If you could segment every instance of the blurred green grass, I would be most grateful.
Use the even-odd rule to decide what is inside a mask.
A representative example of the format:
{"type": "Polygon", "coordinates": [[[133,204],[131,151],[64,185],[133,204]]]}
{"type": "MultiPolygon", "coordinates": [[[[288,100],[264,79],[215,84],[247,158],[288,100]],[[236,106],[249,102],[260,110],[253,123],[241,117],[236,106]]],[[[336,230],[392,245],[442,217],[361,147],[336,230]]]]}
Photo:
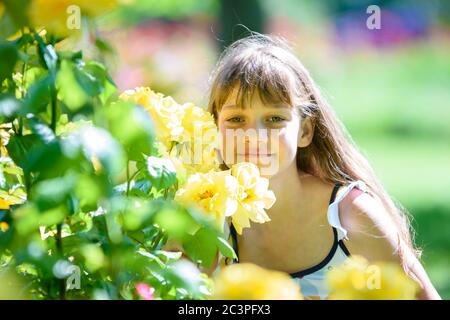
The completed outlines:
{"type": "Polygon", "coordinates": [[[450,299],[450,105],[450,63],[448,45],[428,42],[407,45],[382,51],[370,51],[350,53],[335,57],[340,63],[330,63],[331,68],[325,69],[320,64],[308,66],[330,102],[360,148],[367,156],[389,192],[409,210],[413,217],[413,226],[416,231],[416,243],[424,250],[423,263],[433,283],[443,298],[450,299]]]}

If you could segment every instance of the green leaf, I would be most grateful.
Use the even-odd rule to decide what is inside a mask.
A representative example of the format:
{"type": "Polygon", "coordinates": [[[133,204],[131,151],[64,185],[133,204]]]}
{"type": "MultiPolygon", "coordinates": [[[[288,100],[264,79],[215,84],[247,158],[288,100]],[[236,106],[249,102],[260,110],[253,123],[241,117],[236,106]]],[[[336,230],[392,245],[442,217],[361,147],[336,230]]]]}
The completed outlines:
{"type": "Polygon", "coordinates": [[[152,224],[153,217],[157,209],[156,206],[152,206],[147,200],[134,197],[126,197],[126,207],[122,208],[123,213],[122,217],[123,223],[123,227],[127,230],[133,231],[137,230],[141,230],[142,228],[152,224]]]}
{"type": "Polygon", "coordinates": [[[51,44],[47,45],[45,44],[43,39],[41,38],[39,34],[35,33],[34,35],[36,40],[38,43],[38,52],[42,62],[42,64],[45,68],[49,70],[51,74],[55,75],[57,67],[58,57],[54,48],[51,44]]]}
{"type": "Polygon", "coordinates": [[[88,63],[74,68],[74,74],[77,81],[87,95],[92,96],[96,96],[103,92],[104,88],[104,84],[107,79],[107,73],[105,68],[100,64],[96,62],[90,62],[88,63]]]}
{"type": "Polygon", "coordinates": [[[35,41],[33,35],[29,33],[22,33],[22,35],[16,40],[14,40],[18,49],[22,49],[24,46],[29,45],[33,45],[34,41],[35,41]]]}
{"type": "Polygon", "coordinates": [[[44,180],[34,185],[31,192],[32,194],[32,198],[38,206],[41,211],[49,209],[62,204],[66,204],[69,196],[75,184],[75,176],[71,175],[66,175],[66,176],[49,179],[44,180]]]}
{"type": "Polygon", "coordinates": [[[81,210],[85,212],[92,211],[96,209],[99,201],[101,197],[106,195],[108,187],[107,185],[107,181],[100,176],[91,175],[85,174],[78,174],[76,181],[76,185],[74,189],[75,194],[79,201],[79,205],[81,210]]]}
{"type": "Polygon", "coordinates": [[[68,60],[74,62],[78,62],[82,60],[83,56],[83,54],[81,50],[79,51],[74,51],[76,52],[70,51],[58,51],[58,55],[61,60],[61,61],[68,60]]]}
{"type": "Polygon", "coordinates": [[[226,257],[234,259],[237,259],[237,256],[233,248],[228,242],[227,240],[219,236],[218,236],[216,240],[217,246],[220,252],[226,257]]]}
{"type": "Polygon", "coordinates": [[[89,97],[81,87],[75,77],[74,72],[75,67],[72,63],[64,59],[61,63],[60,70],[57,75],[56,85],[58,89],[58,96],[72,112],[79,110],[83,105],[87,103],[89,97]]]}
{"type": "Polygon", "coordinates": [[[103,129],[92,126],[86,126],[81,128],[79,132],[68,139],[78,139],[82,148],[83,153],[88,160],[92,160],[92,157],[96,157],[109,174],[114,175],[118,174],[124,168],[125,162],[125,157],[121,145],[113,138],[109,132],[103,129]]]}
{"type": "MultiPolygon", "coordinates": [[[[144,198],[150,198],[150,193],[152,184],[151,183],[151,182],[146,179],[140,180],[137,181],[133,179],[130,183],[129,192],[128,194],[131,196],[138,196],[144,198]]],[[[127,182],[121,184],[114,187],[114,192],[122,194],[126,194],[127,188],[127,182]]]]}
{"type": "MultiPolygon", "coordinates": [[[[68,223],[70,227],[70,231],[73,233],[77,233],[85,235],[88,231],[92,229],[93,225],[93,219],[91,213],[78,212],[78,214],[69,216],[67,224],[68,223]]],[[[90,211],[96,211],[94,210],[96,209],[92,210],[90,211]]]]}
{"type": "Polygon", "coordinates": [[[38,66],[40,67],[31,67],[26,70],[26,76],[25,89],[28,91],[31,86],[37,81],[44,78],[47,74],[48,76],[48,72],[45,68],[38,66]]]}
{"type": "Polygon", "coordinates": [[[146,158],[147,172],[148,178],[151,182],[154,187],[159,190],[161,189],[165,189],[173,185],[176,181],[176,170],[173,164],[169,159],[153,157],[154,156],[150,156],[146,158]]]}
{"type": "Polygon", "coordinates": [[[59,223],[62,222],[67,214],[67,210],[66,210],[65,206],[61,205],[62,206],[52,208],[52,209],[42,212],[40,212],[40,218],[39,216],[38,226],[51,226],[59,223]]]}
{"type": "Polygon", "coordinates": [[[26,95],[24,102],[24,109],[22,112],[23,116],[27,113],[38,113],[44,111],[50,102],[51,92],[49,87],[53,85],[51,77],[47,75],[33,83],[30,87],[26,95]]]}
{"type": "Polygon", "coordinates": [[[170,238],[181,240],[181,241],[197,230],[198,226],[192,218],[185,212],[169,206],[166,206],[157,212],[154,222],[165,231],[170,238]]]}
{"type": "Polygon", "coordinates": [[[138,251],[139,254],[146,257],[150,259],[150,261],[154,262],[161,268],[165,268],[165,263],[157,256],[149,252],[143,251],[138,251]]]}
{"type": "Polygon", "coordinates": [[[0,83],[2,83],[4,79],[9,78],[14,70],[16,62],[18,58],[18,53],[17,49],[13,43],[7,43],[1,43],[0,46],[0,83]]]}
{"type": "Polygon", "coordinates": [[[28,153],[25,162],[22,166],[25,172],[40,172],[40,179],[57,177],[62,175],[70,168],[79,165],[79,157],[73,156],[74,157],[69,157],[63,153],[60,141],[56,139],[47,144],[39,144],[31,149],[28,153]]]}
{"type": "Polygon", "coordinates": [[[141,230],[137,230],[135,231],[127,231],[126,233],[131,239],[140,243],[145,243],[145,235],[143,231],[141,230]]]}
{"type": "Polygon", "coordinates": [[[99,38],[96,38],[95,41],[95,46],[100,50],[106,53],[113,53],[114,51],[114,50],[111,45],[107,42],[99,38]]]}
{"type": "Polygon", "coordinates": [[[30,150],[40,144],[40,140],[38,136],[34,134],[29,134],[31,135],[19,136],[14,135],[10,137],[9,141],[6,147],[10,156],[16,164],[24,168],[28,163],[28,157],[30,150]]]}
{"type": "Polygon", "coordinates": [[[206,228],[201,228],[192,236],[188,237],[188,239],[183,242],[183,247],[190,258],[194,261],[199,262],[203,267],[210,268],[217,252],[217,247],[216,236],[214,232],[206,228]]]}
{"type": "Polygon", "coordinates": [[[80,249],[82,245],[87,244],[89,243],[88,239],[85,238],[78,234],[71,234],[73,235],[66,236],[61,239],[63,249],[64,253],[68,255],[73,254],[79,254],[80,249]]]}
{"type": "Polygon", "coordinates": [[[154,253],[156,255],[165,263],[170,263],[174,262],[178,260],[182,257],[182,252],[172,252],[161,250],[155,250],[154,253]]]}
{"type": "Polygon", "coordinates": [[[153,141],[154,133],[152,120],[147,112],[133,104],[122,102],[116,102],[103,109],[101,113],[97,114],[97,120],[96,122],[107,128],[117,139],[124,147],[128,155],[128,160],[143,161],[143,154],[150,155],[153,149],[153,141]]]}
{"type": "Polygon", "coordinates": [[[107,81],[115,86],[115,83],[109,74],[105,66],[101,63],[97,61],[92,60],[87,63],[84,69],[88,72],[97,76],[98,79],[103,78],[107,81]]]}
{"type": "Polygon", "coordinates": [[[99,95],[100,100],[103,105],[107,105],[111,103],[113,100],[117,99],[117,89],[115,85],[108,81],[105,82],[105,83],[103,92],[99,95]]]}
{"type": "Polygon", "coordinates": [[[102,250],[98,245],[92,244],[84,244],[86,245],[81,246],[81,250],[80,250],[85,259],[85,263],[86,267],[90,272],[94,272],[99,269],[106,265],[106,258],[102,250]]]}
{"type": "Polygon", "coordinates": [[[49,210],[44,211],[40,211],[36,205],[32,203],[27,203],[20,207],[13,212],[14,226],[21,236],[25,236],[31,233],[37,232],[40,226],[50,226],[58,223],[62,221],[67,213],[65,208],[62,206],[55,207],[49,210]]]}

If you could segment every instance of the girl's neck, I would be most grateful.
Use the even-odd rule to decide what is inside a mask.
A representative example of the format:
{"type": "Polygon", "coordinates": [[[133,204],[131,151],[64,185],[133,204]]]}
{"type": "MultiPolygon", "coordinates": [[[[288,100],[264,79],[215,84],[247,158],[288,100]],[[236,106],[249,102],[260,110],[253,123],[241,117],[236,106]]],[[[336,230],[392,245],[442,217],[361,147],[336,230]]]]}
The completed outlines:
{"type": "Polygon", "coordinates": [[[273,215],[281,214],[285,215],[289,212],[295,211],[297,215],[303,212],[308,212],[307,208],[309,201],[305,201],[309,196],[311,190],[307,187],[308,183],[304,179],[310,175],[299,170],[298,169],[295,162],[287,168],[275,176],[270,178],[269,188],[274,192],[277,200],[274,205],[270,210],[273,215]],[[300,208],[298,204],[302,204],[300,208]],[[292,210],[292,208],[296,208],[296,210],[292,210]]]}

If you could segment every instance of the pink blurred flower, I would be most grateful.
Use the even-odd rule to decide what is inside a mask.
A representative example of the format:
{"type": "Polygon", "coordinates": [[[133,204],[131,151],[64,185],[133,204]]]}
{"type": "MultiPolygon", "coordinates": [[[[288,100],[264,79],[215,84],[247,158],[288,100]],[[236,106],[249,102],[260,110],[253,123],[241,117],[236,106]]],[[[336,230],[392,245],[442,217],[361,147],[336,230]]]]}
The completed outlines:
{"type": "Polygon", "coordinates": [[[135,288],[139,296],[144,300],[154,300],[154,296],[153,294],[155,290],[151,287],[144,283],[139,283],[135,285],[135,288]]]}

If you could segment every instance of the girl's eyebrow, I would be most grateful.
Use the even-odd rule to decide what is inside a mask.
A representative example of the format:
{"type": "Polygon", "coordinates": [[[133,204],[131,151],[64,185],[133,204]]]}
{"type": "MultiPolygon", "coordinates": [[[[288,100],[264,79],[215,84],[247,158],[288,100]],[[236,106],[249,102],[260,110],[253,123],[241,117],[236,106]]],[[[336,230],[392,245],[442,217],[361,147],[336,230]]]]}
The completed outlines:
{"type": "MultiPolygon", "coordinates": [[[[275,104],[273,105],[263,105],[265,108],[270,109],[290,109],[290,107],[284,104],[275,104]]],[[[225,109],[237,108],[238,107],[234,104],[230,104],[222,107],[222,110],[225,109]]]]}
{"type": "Polygon", "coordinates": [[[223,109],[236,107],[236,105],[234,104],[230,104],[232,105],[226,105],[221,108],[223,109]]]}

